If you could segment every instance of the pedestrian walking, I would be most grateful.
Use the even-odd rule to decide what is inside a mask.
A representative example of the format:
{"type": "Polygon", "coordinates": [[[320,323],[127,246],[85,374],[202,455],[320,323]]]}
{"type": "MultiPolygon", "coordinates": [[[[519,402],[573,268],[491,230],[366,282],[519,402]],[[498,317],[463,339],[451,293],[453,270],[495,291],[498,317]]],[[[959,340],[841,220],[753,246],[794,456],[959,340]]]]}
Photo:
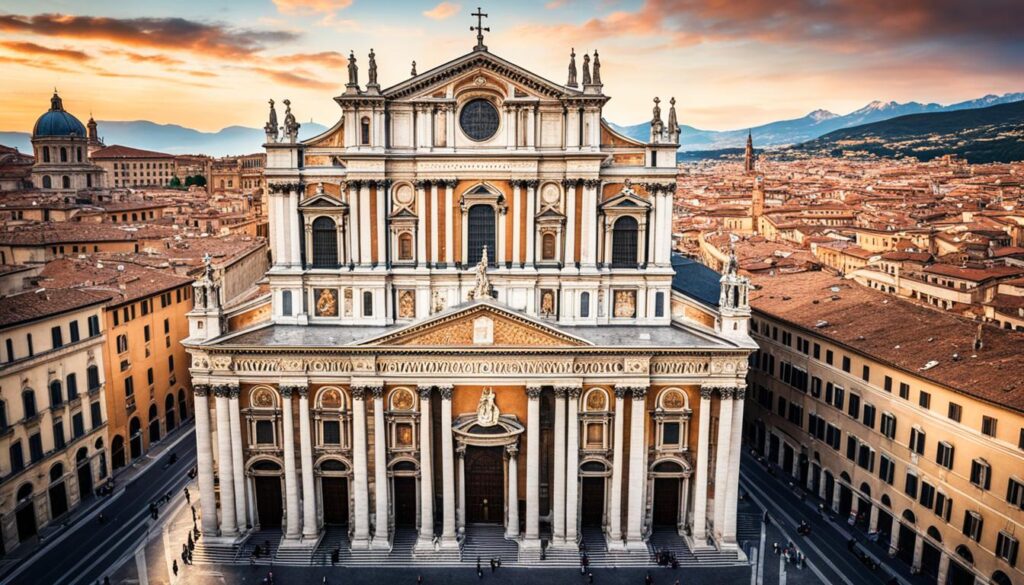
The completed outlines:
{"type": "Polygon", "coordinates": [[[490,562],[490,568],[492,573],[495,571],[496,567],[495,559],[491,557],[490,562]]]}
{"type": "Polygon", "coordinates": [[[191,550],[189,550],[187,555],[188,557],[188,563],[189,565],[193,565],[193,551],[191,550]]]}
{"type": "Polygon", "coordinates": [[[191,510],[193,522],[195,523],[197,516],[196,509],[194,505],[191,505],[191,510]]]}
{"type": "Polygon", "coordinates": [[[588,584],[593,584],[594,582],[594,577],[592,572],[589,572],[587,576],[588,580],[588,584]]]}
{"type": "Polygon", "coordinates": [[[417,585],[422,585],[423,582],[422,575],[418,575],[417,578],[417,585]]]}
{"type": "Polygon", "coordinates": [[[172,564],[172,571],[175,577],[178,575],[178,570],[179,572],[177,561],[173,559],[172,564]]]}
{"type": "Polygon", "coordinates": [[[190,504],[190,493],[188,488],[186,485],[183,490],[185,495],[186,503],[190,504]]]}
{"type": "Polygon", "coordinates": [[[108,576],[105,576],[103,580],[103,585],[110,585],[110,581],[108,576]]]}
{"type": "Polygon", "coordinates": [[[649,572],[648,572],[645,577],[645,585],[652,585],[653,583],[653,579],[649,572]]]}
{"type": "Polygon", "coordinates": [[[188,536],[187,545],[190,552],[194,549],[194,542],[193,537],[191,532],[189,532],[188,536]]]}
{"type": "Polygon", "coordinates": [[[338,563],[340,556],[340,547],[336,547],[331,554],[331,563],[333,567],[338,563]]]}

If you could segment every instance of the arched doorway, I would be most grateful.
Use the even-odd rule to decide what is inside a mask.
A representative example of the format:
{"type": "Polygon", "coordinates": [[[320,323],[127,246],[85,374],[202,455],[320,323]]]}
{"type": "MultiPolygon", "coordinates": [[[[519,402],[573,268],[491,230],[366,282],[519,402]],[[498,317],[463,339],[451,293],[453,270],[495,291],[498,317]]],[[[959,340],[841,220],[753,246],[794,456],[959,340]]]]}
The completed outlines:
{"type": "Polygon", "coordinates": [[[283,511],[281,467],[277,462],[269,460],[257,460],[250,467],[253,477],[253,482],[256,504],[256,522],[260,529],[278,528],[282,526],[283,511]]]}
{"type": "Polygon", "coordinates": [[[929,538],[924,540],[921,563],[921,572],[926,575],[933,577],[937,577],[941,558],[941,544],[942,540],[941,533],[933,526],[928,528],[927,533],[929,538]],[[932,541],[940,543],[940,546],[936,546],[932,541]]]}
{"type": "Polygon", "coordinates": [[[169,433],[176,427],[175,415],[175,403],[173,394],[168,394],[165,398],[165,420],[166,432],[169,433]]]}
{"type": "Polygon", "coordinates": [[[604,462],[593,460],[584,462],[580,465],[581,485],[581,506],[580,521],[582,526],[590,526],[599,527],[604,524],[605,498],[605,488],[608,472],[608,467],[604,462]]]}
{"type": "Polygon", "coordinates": [[[882,507],[879,508],[876,529],[880,536],[879,542],[887,544],[891,542],[891,538],[893,527],[893,516],[887,511],[892,505],[891,500],[887,494],[883,494],[880,499],[882,507]]]}
{"type": "Polygon", "coordinates": [[[160,440],[160,421],[157,406],[154,404],[150,406],[148,413],[149,427],[149,441],[150,445],[160,440]]]}
{"type": "Polygon", "coordinates": [[[915,516],[911,510],[905,510],[903,513],[903,520],[900,524],[899,530],[897,556],[910,566],[913,562],[913,556],[917,535],[913,527],[916,521],[915,516]]]}
{"type": "Polygon", "coordinates": [[[483,447],[471,445],[467,447],[465,469],[466,479],[466,518],[468,523],[502,523],[504,511],[504,472],[503,449],[499,447],[483,447]]]}
{"type": "Polygon", "coordinates": [[[680,515],[682,509],[681,500],[683,493],[683,480],[685,469],[681,464],[675,461],[663,461],[655,463],[652,469],[654,480],[652,502],[652,525],[676,528],[681,524],[680,515]]]}
{"type": "Polygon", "coordinates": [[[798,477],[799,485],[803,488],[807,486],[808,481],[809,465],[810,467],[809,459],[806,453],[801,453],[798,459],[798,477]]]}
{"type": "Polygon", "coordinates": [[[141,456],[143,447],[141,429],[141,420],[137,417],[132,417],[129,424],[130,450],[131,459],[133,460],[141,456]]]}
{"type": "Polygon", "coordinates": [[[1012,581],[1005,573],[1000,570],[998,570],[993,573],[991,580],[993,585],[1013,585],[1012,581]]]}
{"type": "Polygon", "coordinates": [[[188,418],[188,408],[185,390],[183,389],[179,389],[177,394],[178,398],[178,406],[179,420],[183,421],[188,418]]]}
{"type": "Polygon", "coordinates": [[[79,498],[84,499],[92,495],[93,489],[93,481],[90,461],[86,447],[81,447],[76,454],[76,472],[79,491],[79,498]]]}
{"type": "Polygon", "coordinates": [[[849,481],[849,476],[844,472],[840,477],[844,480],[839,483],[839,505],[838,514],[840,518],[845,518],[850,515],[853,503],[853,492],[848,483],[849,481]]]}
{"type": "Polygon", "coordinates": [[[50,481],[50,485],[48,489],[48,495],[50,506],[50,512],[51,520],[56,519],[68,511],[68,502],[66,488],[64,480],[64,468],[62,463],[56,463],[51,468],[49,473],[50,481]]]}
{"type": "Polygon", "coordinates": [[[349,509],[348,466],[339,460],[329,459],[320,463],[320,479],[321,497],[324,525],[347,525],[349,521],[349,509]]]}
{"type": "Polygon", "coordinates": [[[115,435],[112,440],[111,445],[111,465],[114,470],[124,467],[126,465],[125,450],[125,445],[124,438],[119,435],[115,435]]]}
{"type": "Polygon", "coordinates": [[[833,505],[835,489],[835,481],[834,476],[830,471],[826,470],[824,473],[825,477],[825,490],[824,499],[829,509],[831,509],[833,505]]]}
{"type": "Polygon", "coordinates": [[[786,475],[792,476],[794,469],[794,457],[795,453],[793,448],[787,443],[783,441],[783,455],[782,468],[786,475]]]}
{"type": "Polygon", "coordinates": [[[417,474],[418,466],[416,462],[409,460],[400,460],[391,465],[392,480],[393,510],[394,522],[396,527],[408,527],[416,525],[417,509],[417,474]]]}
{"type": "Polygon", "coordinates": [[[870,499],[871,495],[871,487],[866,483],[861,483],[857,500],[856,523],[859,526],[866,529],[868,527],[871,511],[872,504],[870,499]]]}
{"type": "Polygon", "coordinates": [[[956,552],[959,559],[952,558],[949,566],[948,579],[949,585],[974,585],[975,579],[973,572],[968,567],[973,566],[974,561],[972,553],[969,548],[964,545],[960,545],[956,547],[956,552]]]}
{"type": "Polygon", "coordinates": [[[37,527],[32,484],[26,482],[18,490],[17,494],[16,519],[19,542],[23,542],[37,534],[37,527]]]}

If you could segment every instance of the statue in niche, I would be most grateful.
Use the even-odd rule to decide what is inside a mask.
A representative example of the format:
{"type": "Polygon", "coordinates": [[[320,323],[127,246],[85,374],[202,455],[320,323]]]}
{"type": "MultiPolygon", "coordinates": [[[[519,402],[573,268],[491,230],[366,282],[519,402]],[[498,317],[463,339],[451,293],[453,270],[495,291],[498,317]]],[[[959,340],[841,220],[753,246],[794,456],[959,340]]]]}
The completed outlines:
{"type": "Polygon", "coordinates": [[[483,246],[481,259],[475,269],[476,277],[476,281],[474,289],[469,292],[468,300],[488,298],[492,297],[492,287],[487,274],[488,258],[487,247],[483,246]]]}
{"type": "Polygon", "coordinates": [[[415,318],[415,297],[413,291],[405,290],[399,294],[399,318],[415,318]]]}
{"type": "Polygon", "coordinates": [[[317,316],[326,317],[334,317],[338,316],[337,308],[337,301],[335,293],[332,289],[320,289],[316,303],[316,312],[317,316]]]}
{"type": "Polygon", "coordinates": [[[630,290],[619,290],[614,292],[614,317],[619,318],[630,318],[635,317],[636,311],[636,291],[630,290]]]}
{"type": "Polygon", "coordinates": [[[496,425],[500,416],[500,412],[495,402],[495,395],[492,388],[484,388],[477,410],[477,424],[483,427],[490,427],[496,425]]]}
{"type": "Polygon", "coordinates": [[[440,290],[435,289],[432,294],[432,313],[437,313],[443,311],[446,307],[446,301],[444,295],[442,295],[440,290]]]}
{"type": "Polygon", "coordinates": [[[545,290],[542,292],[541,309],[540,311],[541,315],[546,317],[554,315],[555,310],[554,305],[554,294],[552,290],[545,290]]]}
{"type": "Polygon", "coordinates": [[[353,304],[352,289],[345,289],[344,294],[344,315],[351,318],[353,310],[353,304]]]}

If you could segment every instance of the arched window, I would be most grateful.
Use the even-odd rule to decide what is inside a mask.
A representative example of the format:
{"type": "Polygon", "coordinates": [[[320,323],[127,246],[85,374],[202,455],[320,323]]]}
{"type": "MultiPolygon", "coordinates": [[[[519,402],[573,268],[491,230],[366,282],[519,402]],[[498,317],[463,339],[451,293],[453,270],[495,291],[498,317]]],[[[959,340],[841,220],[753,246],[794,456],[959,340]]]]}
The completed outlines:
{"type": "Polygon", "coordinates": [[[360,145],[370,145],[370,119],[367,117],[363,117],[360,122],[360,145]]]}
{"type": "Polygon", "coordinates": [[[66,147],[61,147],[60,150],[60,162],[68,162],[68,155],[66,147]]]}
{"type": "Polygon", "coordinates": [[[555,234],[549,232],[542,235],[542,260],[555,260],[556,256],[556,241],[555,234]]]}
{"type": "Polygon", "coordinates": [[[472,266],[480,262],[485,245],[488,251],[489,265],[494,265],[496,255],[495,242],[495,215],[494,210],[490,205],[474,205],[469,209],[468,242],[467,264],[472,266]]]}
{"type": "Polygon", "coordinates": [[[55,408],[59,406],[63,403],[63,393],[61,384],[59,380],[54,380],[50,382],[49,387],[50,399],[51,407],[55,408]]]}
{"type": "Polygon", "coordinates": [[[51,162],[50,152],[50,148],[45,146],[42,150],[43,160],[43,162],[47,163],[51,162]]]}
{"type": "Polygon", "coordinates": [[[62,188],[66,189],[70,189],[71,188],[71,184],[70,177],[65,175],[66,176],[62,176],[62,188]]]}
{"type": "Polygon", "coordinates": [[[62,463],[55,463],[51,468],[49,474],[51,483],[57,482],[61,480],[64,474],[64,468],[62,463]]]}
{"type": "Polygon", "coordinates": [[[628,216],[624,216],[617,220],[613,226],[612,267],[635,267],[638,263],[637,247],[638,233],[638,225],[635,218],[628,216]]]}
{"type": "Polygon", "coordinates": [[[368,317],[373,316],[373,296],[371,291],[364,291],[362,297],[362,308],[363,316],[368,317]]]}
{"type": "Polygon", "coordinates": [[[580,296],[580,318],[589,318],[590,308],[590,292],[583,292],[580,296]]]}
{"type": "Polygon", "coordinates": [[[99,372],[98,367],[94,365],[87,366],[87,382],[89,391],[99,388],[100,384],[99,372]]]}
{"type": "Polygon", "coordinates": [[[337,239],[337,233],[335,223],[331,218],[321,216],[314,220],[312,227],[313,266],[321,268],[332,268],[338,266],[337,239]]]}
{"type": "Polygon", "coordinates": [[[26,418],[34,417],[37,413],[35,397],[34,391],[31,389],[25,389],[22,393],[22,397],[24,416],[26,418]]]}
{"type": "Polygon", "coordinates": [[[52,181],[50,176],[43,176],[42,181],[42,185],[44,189],[51,189],[52,187],[52,181]]]}
{"type": "Polygon", "coordinates": [[[292,295],[291,291],[286,290],[282,292],[282,314],[286,316],[291,316],[292,312],[292,295]]]}
{"type": "Polygon", "coordinates": [[[398,260],[403,261],[409,261],[413,260],[413,241],[412,234],[407,232],[400,235],[398,239],[398,260]]]}
{"type": "Polygon", "coordinates": [[[117,353],[124,353],[128,351],[128,342],[126,334],[121,334],[117,336],[116,341],[117,353]]]}

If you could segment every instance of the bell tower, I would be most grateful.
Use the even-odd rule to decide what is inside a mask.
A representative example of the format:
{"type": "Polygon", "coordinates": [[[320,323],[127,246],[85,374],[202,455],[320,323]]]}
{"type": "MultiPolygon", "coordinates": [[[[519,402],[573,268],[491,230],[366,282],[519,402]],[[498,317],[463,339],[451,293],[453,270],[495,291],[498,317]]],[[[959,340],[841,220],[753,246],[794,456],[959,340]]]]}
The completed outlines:
{"type": "Polygon", "coordinates": [[[723,274],[720,280],[720,290],[719,309],[721,317],[720,326],[720,332],[726,337],[732,339],[745,340],[748,336],[749,321],[751,313],[748,296],[750,287],[749,279],[738,274],[738,265],[734,250],[730,250],[730,255],[723,274]]]}
{"type": "Polygon", "coordinates": [[[204,259],[205,266],[204,275],[193,283],[193,308],[187,315],[189,326],[189,341],[195,343],[217,338],[221,335],[223,312],[219,295],[220,287],[215,281],[210,256],[206,255],[204,259]]]}

